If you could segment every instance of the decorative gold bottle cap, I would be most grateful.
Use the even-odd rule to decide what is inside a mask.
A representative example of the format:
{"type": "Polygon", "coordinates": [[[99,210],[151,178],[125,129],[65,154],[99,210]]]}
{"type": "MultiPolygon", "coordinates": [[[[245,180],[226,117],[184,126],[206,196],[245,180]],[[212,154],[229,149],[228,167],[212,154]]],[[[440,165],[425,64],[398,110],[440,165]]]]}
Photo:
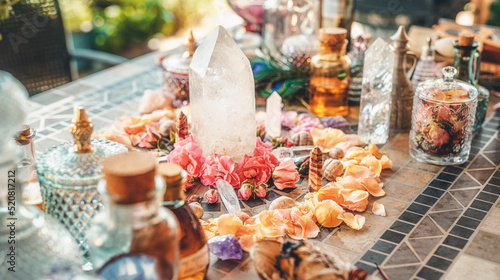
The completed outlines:
{"type": "Polygon", "coordinates": [[[392,44],[394,48],[398,49],[409,50],[408,46],[409,38],[405,30],[405,27],[402,25],[401,24],[395,34],[394,34],[389,38],[392,40],[392,44]]]}
{"type": "Polygon", "coordinates": [[[149,199],[155,189],[155,177],[157,162],[155,157],[149,153],[145,152],[131,152],[114,155],[109,157],[102,161],[104,177],[106,184],[107,192],[114,197],[116,203],[125,204],[131,204],[145,201],[149,199]]]}
{"type": "Polygon", "coordinates": [[[79,105],[76,110],[75,117],[70,128],[71,133],[73,134],[74,142],[74,148],[77,153],[86,153],[93,152],[93,148],[91,144],[91,137],[93,130],[93,125],[90,119],[88,118],[84,108],[79,105]]]}
{"type": "Polygon", "coordinates": [[[29,125],[23,125],[23,126],[17,137],[15,139],[16,142],[21,145],[26,145],[30,144],[32,140],[35,136],[36,135],[36,131],[33,129],[31,129],[29,125]]]}
{"type": "Polygon", "coordinates": [[[161,176],[165,180],[166,186],[166,191],[164,195],[164,201],[173,201],[183,199],[185,198],[183,191],[183,186],[185,178],[183,175],[183,171],[182,167],[176,164],[168,163],[159,163],[157,170],[157,174],[161,176]]]}
{"type": "Polygon", "coordinates": [[[347,34],[347,30],[343,28],[320,28],[319,33],[320,49],[323,51],[327,51],[336,52],[341,51],[345,43],[346,38],[347,34]]]}
{"type": "Polygon", "coordinates": [[[197,47],[197,43],[194,37],[192,30],[189,30],[189,33],[187,41],[185,43],[185,47],[187,54],[191,57],[193,56],[195,51],[197,47]]]}

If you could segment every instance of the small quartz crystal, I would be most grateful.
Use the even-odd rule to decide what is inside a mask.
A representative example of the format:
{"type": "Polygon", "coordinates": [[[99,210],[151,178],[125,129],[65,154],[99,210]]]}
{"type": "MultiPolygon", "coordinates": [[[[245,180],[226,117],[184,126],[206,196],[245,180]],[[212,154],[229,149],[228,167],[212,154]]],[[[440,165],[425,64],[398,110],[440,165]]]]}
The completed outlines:
{"type": "Polygon", "coordinates": [[[280,136],[281,132],[281,119],[282,109],[281,111],[282,103],[282,98],[277,92],[273,92],[266,100],[266,131],[269,136],[276,138],[280,136]]]}
{"type": "Polygon", "coordinates": [[[208,240],[207,244],[210,252],[222,260],[228,260],[233,259],[240,260],[242,257],[242,248],[235,236],[230,234],[228,235],[224,235],[216,236],[208,240]]]}

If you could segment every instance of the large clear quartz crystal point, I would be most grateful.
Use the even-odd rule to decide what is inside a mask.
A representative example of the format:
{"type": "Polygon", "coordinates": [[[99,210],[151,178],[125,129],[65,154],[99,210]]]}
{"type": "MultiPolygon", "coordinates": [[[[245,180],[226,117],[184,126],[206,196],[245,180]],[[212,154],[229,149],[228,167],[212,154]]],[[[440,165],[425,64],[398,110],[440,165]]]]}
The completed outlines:
{"type": "Polygon", "coordinates": [[[217,26],[205,39],[195,52],[191,63],[189,73],[192,131],[197,145],[201,147],[204,157],[213,154],[228,155],[236,161],[241,160],[245,154],[252,155],[256,145],[255,104],[254,79],[249,61],[230,35],[222,26],[217,26]]]}
{"type": "Polygon", "coordinates": [[[391,95],[393,84],[394,63],[395,57],[388,44],[383,40],[379,38],[368,48],[365,56],[361,98],[360,103],[360,109],[358,135],[364,143],[383,144],[387,141],[389,134],[391,107],[391,95]]]}

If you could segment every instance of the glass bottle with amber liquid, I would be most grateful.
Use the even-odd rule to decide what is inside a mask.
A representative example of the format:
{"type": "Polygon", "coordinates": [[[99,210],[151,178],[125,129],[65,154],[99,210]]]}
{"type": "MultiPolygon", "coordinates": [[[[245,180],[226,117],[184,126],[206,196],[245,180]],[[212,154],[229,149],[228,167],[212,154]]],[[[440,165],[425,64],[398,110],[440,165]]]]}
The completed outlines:
{"type": "Polygon", "coordinates": [[[88,235],[91,261],[97,273],[105,279],[142,279],[147,280],[160,279],[165,280],[178,279],[179,243],[179,226],[177,220],[171,211],[161,206],[165,189],[165,182],[160,176],[156,176],[156,158],[147,152],[130,152],[112,156],[102,161],[104,179],[99,182],[98,189],[104,197],[105,210],[94,217],[88,235]]]}
{"type": "Polygon", "coordinates": [[[183,187],[186,177],[185,173],[179,165],[168,163],[161,163],[158,168],[158,173],[162,176],[166,183],[166,193],[165,191],[163,206],[167,208],[175,214],[179,222],[180,230],[179,242],[180,248],[179,273],[179,279],[199,280],[204,279],[208,269],[209,263],[209,254],[205,234],[197,217],[189,205],[185,203],[185,197],[183,187]]]}
{"type": "Polygon", "coordinates": [[[347,30],[343,28],[322,28],[319,32],[319,40],[320,42],[318,54],[313,57],[311,61],[310,94],[309,92],[309,108],[312,113],[319,117],[332,116],[345,116],[349,114],[348,105],[348,96],[350,77],[350,60],[346,53],[347,39],[346,41],[347,30]]]}

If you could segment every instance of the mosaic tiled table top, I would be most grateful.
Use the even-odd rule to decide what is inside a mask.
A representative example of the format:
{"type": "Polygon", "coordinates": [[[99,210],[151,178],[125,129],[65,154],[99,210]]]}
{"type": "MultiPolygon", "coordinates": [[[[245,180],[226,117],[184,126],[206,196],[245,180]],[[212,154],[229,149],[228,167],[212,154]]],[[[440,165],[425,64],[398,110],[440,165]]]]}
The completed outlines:
{"type": "MultiPolygon", "coordinates": [[[[491,114],[482,130],[474,136],[470,160],[463,165],[443,167],[415,162],[408,153],[408,135],[399,135],[383,148],[395,164],[392,170],[384,171],[381,176],[385,184],[386,196],[378,199],[372,198],[365,213],[366,225],[357,232],[344,225],[332,229],[322,228],[315,242],[322,247],[374,274],[378,274],[374,264],[379,264],[390,279],[471,279],[478,276],[484,279],[500,279],[500,205],[498,201],[500,194],[500,138],[499,133],[500,113],[491,114]],[[370,210],[375,200],[385,205],[388,216],[382,217],[372,214],[370,210]]],[[[62,141],[72,141],[69,129],[75,104],[84,105],[97,131],[110,126],[115,118],[125,115],[137,115],[138,101],[145,89],[156,89],[162,86],[161,71],[153,65],[156,54],[151,54],[38,95],[30,99],[31,111],[27,122],[38,131],[35,142],[37,153],[62,141]]],[[[241,261],[219,261],[212,256],[210,270],[207,279],[258,279],[249,255],[245,253],[241,261]]],[[[264,199],[252,199],[241,203],[242,209],[254,215],[267,208],[270,202],[281,195],[286,195],[300,201],[307,191],[307,179],[302,178],[297,188],[282,191],[272,188],[264,199]]],[[[205,218],[216,217],[226,211],[221,204],[211,205],[204,203],[205,218]]],[[[190,192],[203,194],[204,190],[200,185],[190,192]]]]}

